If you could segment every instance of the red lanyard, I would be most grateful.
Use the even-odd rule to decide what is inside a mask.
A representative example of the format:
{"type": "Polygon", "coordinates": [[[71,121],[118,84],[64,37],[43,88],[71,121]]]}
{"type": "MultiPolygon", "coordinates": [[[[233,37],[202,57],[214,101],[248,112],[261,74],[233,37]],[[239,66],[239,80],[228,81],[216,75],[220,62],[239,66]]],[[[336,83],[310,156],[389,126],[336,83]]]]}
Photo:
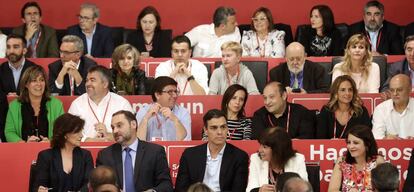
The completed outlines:
{"type": "MultiPolygon", "coordinates": [[[[336,139],[337,125],[336,120],[336,116],[334,111],[334,131],[333,138],[336,139]]],[[[350,119],[351,119],[352,116],[351,115],[348,119],[348,120],[343,129],[339,137],[340,138],[342,138],[346,129],[350,119]]]]}
{"type": "Polygon", "coordinates": [[[106,116],[108,109],[111,98],[111,94],[110,97],[107,103],[107,104],[104,115],[102,122],[100,122],[95,112],[92,108],[92,105],[91,107],[89,96],[88,98],[88,102],[90,109],[92,112],[94,116],[98,123],[104,123],[105,121],[106,116]]]}
{"type": "MultiPolygon", "coordinates": [[[[188,80],[187,80],[182,91],[180,89],[180,95],[184,95],[186,89],[188,84],[188,80]]],[[[190,61],[189,60],[188,70],[191,72],[192,65],[190,61]]],[[[171,69],[173,69],[173,65],[171,62],[171,69]]],[[[176,78],[175,81],[177,81],[178,82],[176,78]]]]}
{"type": "Polygon", "coordinates": [[[260,57],[264,57],[266,53],[265,50],[266,52],[266,44],[268,39],[267,37],[269,36],[266,36],[265,43],[264,41],[263,48],[263,53],[260,48],[260,44],[258,34],[256,34],[256,38],[259,50],[258,49],[260,56],[260,57]]]}
{"type": "MultiPolygon", "coordinates": [[[[377,50],[382,36],[382,29],[380,29],[377,40],[376,45],[376,52],[377,50]]],[[[370,44],[372,45],[372,43],[368,32],[366,32],[366,36],[370,44]]]]}
{"type": "MultiPolygon", "coordinates": [[[[290,107],[287,103],[288,107],[287,105],[288,109],[287,120],[286,127],[286,131],[288,134],[289,127],[290,113],[290,107]]],[[[268,114],[268,118],[269,122],[273,128],[274,126],[275,128],[275,126],[272,121],[270,116],[272,115],[268,114]]]]}
{"type": "MultiPolygon", "coordinates": [[[[237,84],[239,80],[240,70],[240,64],[238,64],[237,73],[236,82],[237,84]]],[[[226,71],[227,84],[228,86],[232,85],[230,79],[229,75],[226,71]]]]}
{"type": "MultiPolygon", "coordinates": [[[[229,136],[229,140],[233,140],[232,139],[236,131],[237,127],[236,126],[229,136]]],[[[241,127],[241,123],[240,125],[239,129],[241,127]]]]}
{"type": "Polygon", "coordinates": [[[69,76],[70,90],[71,97],[72,96],[76,95],[75,94],[74,88],[75,88],[74,84],[74,80],[71,76],[70,74],[69,76]]]}

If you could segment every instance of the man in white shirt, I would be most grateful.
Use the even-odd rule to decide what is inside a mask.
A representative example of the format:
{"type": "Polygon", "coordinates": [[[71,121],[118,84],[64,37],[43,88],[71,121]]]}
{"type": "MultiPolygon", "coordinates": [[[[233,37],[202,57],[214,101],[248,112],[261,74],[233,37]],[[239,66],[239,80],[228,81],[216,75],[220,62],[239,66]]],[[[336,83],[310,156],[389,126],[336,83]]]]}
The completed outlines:
{"type": "Polygon", "coordinates": [[[372,129],[375,139],[414,139],[414,128],[413,130],[414,122],[414,98],[410,98],[411,89],[412,85],[409,76],[402,74],[398,74],[393,77],[390,81],[389,87],[389,91],[391,95],[391,99],[385,101],[376,107],[373,114],[373,129],[372,129]]]}
{"type": "Polygon", "coordinates": [[[91,67],[87,75],[86,82],[86,92],[73,101],[68,112],[74,115],[80,116],[85,122],[82,141],[93,141],[97,142],[102,141],[113,141],[111,125],[111,118],[114,113],[121,110],[125,110],[133,112],[131,105],[125,98],[109,91],[109,87],[111,84],[111,75],[108,69],[103,66],[97,66],[91,67]]]}
{"type": "Polygon", "coordinates": [[[176,80],[178,84],[178,88],[180,92],[180,95],[206,95],[208,92],[208,73],[205,65],[198,60],[190,59],[192,50],[190,40],[185,35],[181,35],[176,37],[172,40],[172,49],[171,51],[172,59],[161,63],[156,69],[155,78],[162,76],[168,76],[176,80]]]}
{"type": "Polygon", "coordinates": [[[212,24],[205,24],[197,26],[187,33],[185,35],[191,40],[191,44],[194,46],[193,57],[221,57],[221,50],[220,48],[222,44],[229,41],[233,41],[240,42],[241,38],[236,19],[235,14],[236,14],[234,9],[229,7],[220,7],[215,10],[212,24]]]}

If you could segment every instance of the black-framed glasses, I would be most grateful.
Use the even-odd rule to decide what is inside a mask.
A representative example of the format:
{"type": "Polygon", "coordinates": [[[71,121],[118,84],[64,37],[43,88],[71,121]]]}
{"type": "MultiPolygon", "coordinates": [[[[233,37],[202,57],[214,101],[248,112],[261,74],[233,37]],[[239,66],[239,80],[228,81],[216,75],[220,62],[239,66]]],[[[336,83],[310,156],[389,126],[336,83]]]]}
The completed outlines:
{"type": "Polygon", "coordinates": [[[160,92],[165,93],[167,93],[172,96],[174,94],[178,95],[177,96],[181,93],[177,90],[172,90],[164,91],[164,90],[160,92]]]}
{"type": "Polygon", "coordinates": [[[89,21],[93,19],[95,18],[91,17],[93,18],[80,15],[77,15],[77,18],[80,20],[89,21]]]}
{"type": "Polygon", "coordinates": [[[59,53],[63,55],[67,55],[77,53],[80,51],[59,51],[59,53]]]}

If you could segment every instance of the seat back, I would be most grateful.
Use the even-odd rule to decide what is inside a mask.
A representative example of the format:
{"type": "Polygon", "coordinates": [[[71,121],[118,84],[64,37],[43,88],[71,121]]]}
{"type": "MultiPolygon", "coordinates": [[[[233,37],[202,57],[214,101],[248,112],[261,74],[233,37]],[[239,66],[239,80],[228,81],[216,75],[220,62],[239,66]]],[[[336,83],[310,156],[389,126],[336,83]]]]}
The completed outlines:
{"type": "MultiPolygon", "coordinates": [[[[241,61],[252,73],[254,77],[257,87],[260,93],[263,93],[263,90],[266,84],[268,76],[268,62],[266,61],[241,61]]],[[[217,68],[223,63],[220,61],[216,61],[215,64],[215,68],[217,68]]]]}
{"type": "Polygon", "coordinates": [[[56,35],[58,46],[60,46],[62,41],[62,38],[67,34],[67,30],[65,29],[56,29],[56,35]]]}
{"type": "Polygon", "coordinates": [[[325,74],[324,79],[324,83],[328,85],[329,88],[331,84],[332,74],[330,73],[332,70],[332,62],[315,62],[324,68],[325,74]]]}
{"type": "Polygon", "coordinates": [[[111,27],[111,32],[114,45],[115,48],[120,45],[124,43],[123,38],[123,34],[124,28],[122,27],[111,27]]]}
{"type": "Polygon", "coordinates": [[[308,175],[308,180],[312,186],[314,192],[315,191],[320,191],[320,167],[319,162],[306,162],[306,168],[308,175]]]}

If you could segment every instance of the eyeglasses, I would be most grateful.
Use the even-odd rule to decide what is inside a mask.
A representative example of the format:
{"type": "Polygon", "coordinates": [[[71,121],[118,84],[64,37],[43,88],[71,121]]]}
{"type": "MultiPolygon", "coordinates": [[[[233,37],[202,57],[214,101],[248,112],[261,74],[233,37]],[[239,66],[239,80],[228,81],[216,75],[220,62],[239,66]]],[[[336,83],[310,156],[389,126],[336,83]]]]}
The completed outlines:
{"type": "Polygon", "coordinates": [[[94,18],[87,17],[85,16],[77,15],[77,17],[80,21],[85,20],[83,21],[88,21],[94,19],[94,18]]]}
{"type": "Polygon", "coordinates": [[[262,17],[258,18],[252,18],[253,22],[260,22],[258,21],[263,22],[267,21],[267,18],[266,17],[262,17]]]}
{"type": "Polygon", "coordinates": [[[176,94],[178,96],[180,92],[177,90],[169,90],[167,91],[160,91],[163,93],[167,93],[171,96],[173,96],[173,94],[176,94]]]}
{"type": "Polygon", "coordinates": [[[60,51],[59,50],[60,54],[64,55],[68,55],[80,52],[78,51],[60,51]]]}

